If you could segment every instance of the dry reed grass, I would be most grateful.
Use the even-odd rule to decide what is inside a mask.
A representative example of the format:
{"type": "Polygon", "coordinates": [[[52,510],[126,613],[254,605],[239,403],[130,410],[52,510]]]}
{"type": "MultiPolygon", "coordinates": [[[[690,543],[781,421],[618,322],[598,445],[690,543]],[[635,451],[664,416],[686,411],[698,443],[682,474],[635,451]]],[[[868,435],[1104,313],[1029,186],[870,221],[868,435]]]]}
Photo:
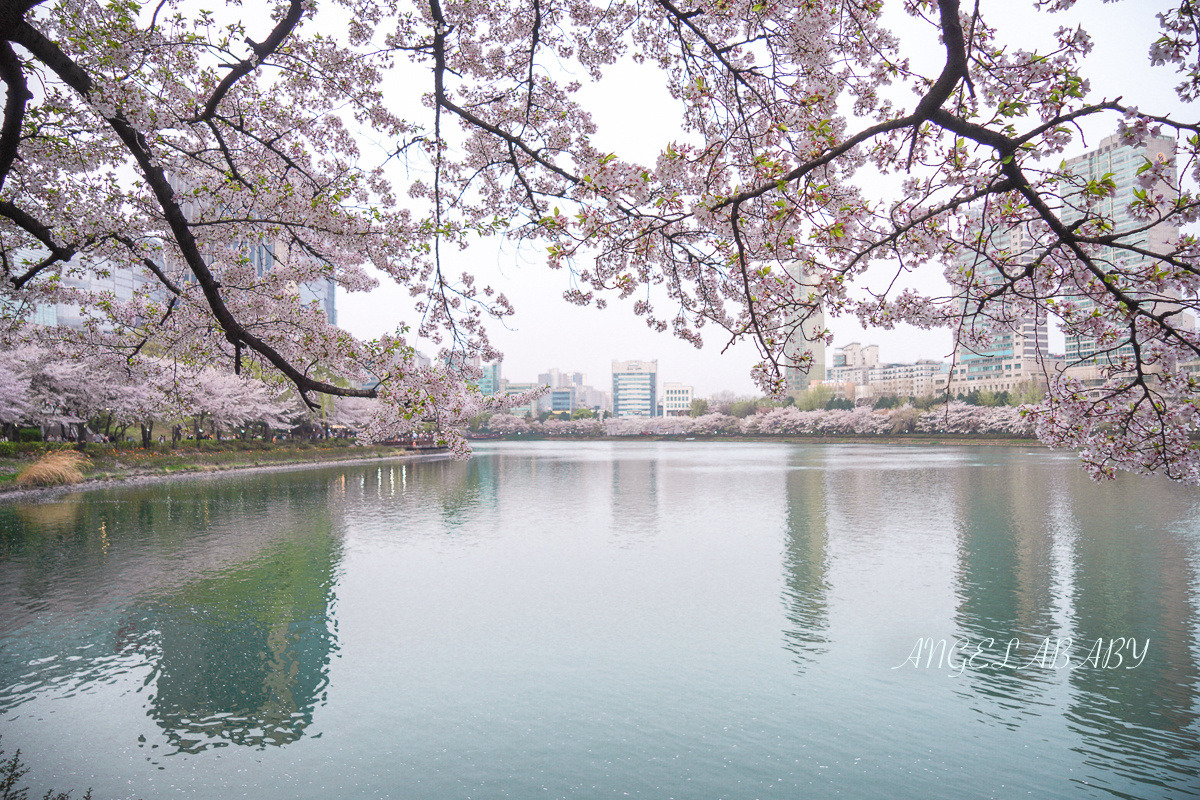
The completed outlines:
{"type": "Polygon", "coordinates": [[[89,460],[86,456],[75,451],[53,451],[45,455],[18,473],[16,483],[22,487],[41,487],[73,484],[82,481],[83,477],[80,467],[89,460]]]}

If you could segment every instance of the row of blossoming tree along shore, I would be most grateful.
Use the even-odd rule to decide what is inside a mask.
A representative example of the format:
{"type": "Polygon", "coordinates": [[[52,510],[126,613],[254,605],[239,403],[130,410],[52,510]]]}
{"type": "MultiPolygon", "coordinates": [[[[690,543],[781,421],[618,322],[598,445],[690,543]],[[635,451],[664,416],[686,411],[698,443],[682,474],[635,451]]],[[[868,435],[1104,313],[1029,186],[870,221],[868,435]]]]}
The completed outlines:
{"type": "Polygon", "coordinates": [[[528,421],[510,414],[494,414],[482,426],[482,432],[498,435],[528,434],[554,437],[558,436],[725,435],[769,436],[776,435],[898,435],[916,433],[952,435],[979,435],[1031,437],[1036,433],[1034,419],[1019,408],[1008,406],[985,407],[955,401],[923,411],[908,404],[897,408],[876,410],[866,406],[850,409],[804,411],[791,406],[771,409],[742,418],[719,413],[712,413],[695,417],[622,418],[603,421],[595,419],[528,421]]]}
{"type": "Polygon", "coordinates": [[[168,439],[230,436],[255,430],[260,436],[293,429],[320,430],[320,423],[359,427],[366,425],[367,401],[357,398],[342,398],[337,406],[330,402],[327,414],[315,419],[292,392],[246,375],[237,375],[210,367],[176,370],[170,385],[142,381],[120,370],[105,370],[102,365],[58,355],[41,348],[27,347],[11,351],[0,351],[0,438],[15,438],[19,426],[39,427],[48,437],[70,439],[91,435],[122,441],[131,430],[138,434],[144,447],[160,436],[168,439]]]}

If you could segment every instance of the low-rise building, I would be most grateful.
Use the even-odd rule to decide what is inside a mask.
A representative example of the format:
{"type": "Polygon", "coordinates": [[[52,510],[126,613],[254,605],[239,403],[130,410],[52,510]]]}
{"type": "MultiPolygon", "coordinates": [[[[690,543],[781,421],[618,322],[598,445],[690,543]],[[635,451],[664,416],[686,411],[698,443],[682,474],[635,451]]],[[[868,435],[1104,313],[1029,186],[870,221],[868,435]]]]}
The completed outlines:
{"type": "Polygon", "coordinates": [[[693,386],[677,383],[664,383],[662,389],[662,416],[688,416],[691,410],[691,406],[694,399],[694,390],[693,386]]]}
{"type": "Polygon", "coordinates": [[[869,370],[868,384],[874,397],[925,397],[944,389],[948,376],[948,368],[945,362],[923,359],[911,364],[899,363],[876,365],[869,370]]]}

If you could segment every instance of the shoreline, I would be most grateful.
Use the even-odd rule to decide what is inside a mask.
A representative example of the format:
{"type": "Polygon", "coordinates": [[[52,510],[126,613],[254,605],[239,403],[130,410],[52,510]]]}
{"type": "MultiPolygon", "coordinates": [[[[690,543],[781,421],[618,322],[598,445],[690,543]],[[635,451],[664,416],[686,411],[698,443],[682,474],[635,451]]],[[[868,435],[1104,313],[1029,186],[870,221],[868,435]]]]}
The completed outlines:
{"type": "MultiPolygon", "coordinates": [[[[186,480],[210,479],[232,473],[258,473],[296,471],[329,466],[347,466],[398,461],[425,462],[450,459],[449,454],[443,451],[432,453],[407,451],[393,454],[376,454],[338,458],[321,458],[271,463],[196,464],[175,471],[153,470],[121,474],[107,473],[73,484],[28,488],[0,487],[0,503],[53,500],[70,493],[102,489],[150,485],[186,480]]],[[[825,436],[781,435],[765,436],[712,434],[693,436],[665,434],[653,435],[588,437],[511,434],[492,437],[470,438],[470,443],[507,442],[656,442],[823,444],[872,444],[935,447],[985,446],[1048,447],[1038,439],[1021,437],[1004,438],[981,435],[843,435],[825,436]]]]}
{"type": "Polygon", "coordinates": [[[57,499],[61,495],[84,491],[150,485],[187,480],[213,479],[235,473],[256,473],[298,471],[326,466],[343,466],[400,461],[425,462],[450,459],[447,452],[425,453],[408,451],[391,455],[378,455],[293,461],[271,464],[253,463],[249,464],[199,465],[194,468],[171,471],[154,471],[121,475],[108,474],[95,477],[89,477],[78,483],[54,486],[26,488],[0,488],[0,504],[30,500],[40,501],[57,499]]]}

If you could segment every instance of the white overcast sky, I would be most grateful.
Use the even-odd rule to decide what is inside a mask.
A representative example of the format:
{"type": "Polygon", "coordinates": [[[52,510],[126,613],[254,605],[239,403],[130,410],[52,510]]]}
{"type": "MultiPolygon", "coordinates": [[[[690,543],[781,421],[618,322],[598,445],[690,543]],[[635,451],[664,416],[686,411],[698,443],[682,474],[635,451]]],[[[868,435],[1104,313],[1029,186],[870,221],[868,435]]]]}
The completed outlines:
{"type": "MultiPolygon", "coordinates": [[[[551,367],[585,373],[591,386],[610,390],[612,360],[657,359],[659,380],[693,385],[699,397],[725,390],[747,395],[758,394],[749,378],[750,368],[758,359],[751,343],[738,344],[721,353],[727,342],[716,329],[706,328],[705,347],[699,350],[667,333],[655,334],[630,310],[631,304],[612,300],[605,311],[572,306],[561,300],[570,274],[546,268],[541,252],[527,245],[519,252],[508,242],[486,242],[448,257],[451,275],[467,269],[509,296],[518,313],[503,326],[492,324],[492,340],[504,354],[503,376],[514,381],[532,381],[551,367]]],[[[984,18],[999,28],[1002,40],[1027,49],[1045,50],[1056,28],[1082,23],[1096,44],[1082,71],[1092,84],[1091,99],[1123,97],[1149,113],[1176,111],[1181,107],[1171,88],[1180,81],[1173,69],[1150,67],[1145,53],[1158,35],[1155,13],[1170,4],[1156,0],[1128,0],[1114,4],[1086,0],[1065,14],[1035,13],[1031,1],[982,0],[984,18]]],[[[651,165],[665,142],[679,138],[676,107],[654,69],[626,63],[611,71],[602,84],[581,91],[599,127],[597,145],[632,161],[651,165]]],[[[855,341],[880,345],[881,360],[892,362],[949,357],[952,347],[950,331],[922,331],[904,326],[891,331],[862,329],[854,318],[826,319],[834,337],[834,348],[855,341]]],[[[403,289],[382,282],[378,290],[357,294],[338,293],[338,323],[357,337],[371,338],[396,329],[410,303],[403,289]]],[[[923,71],[934,78],[940,68],[938,43],[931,35],[904,39],[905,53],[921,68],[920,53],[930,55],[923,71]]],[[[1086,128],[1089,147],[1116,128],[1114,116],[1098,127],[1086,128]]],[[[437,347],[417,341],[418,348],[432,354],[437,347]]],[[[1061,336],[1051,336],[1052,349],[1061,349],[1061,336]]],[[[939,281],[941,276],[931,275],[922,280],[939,281]]]]}

